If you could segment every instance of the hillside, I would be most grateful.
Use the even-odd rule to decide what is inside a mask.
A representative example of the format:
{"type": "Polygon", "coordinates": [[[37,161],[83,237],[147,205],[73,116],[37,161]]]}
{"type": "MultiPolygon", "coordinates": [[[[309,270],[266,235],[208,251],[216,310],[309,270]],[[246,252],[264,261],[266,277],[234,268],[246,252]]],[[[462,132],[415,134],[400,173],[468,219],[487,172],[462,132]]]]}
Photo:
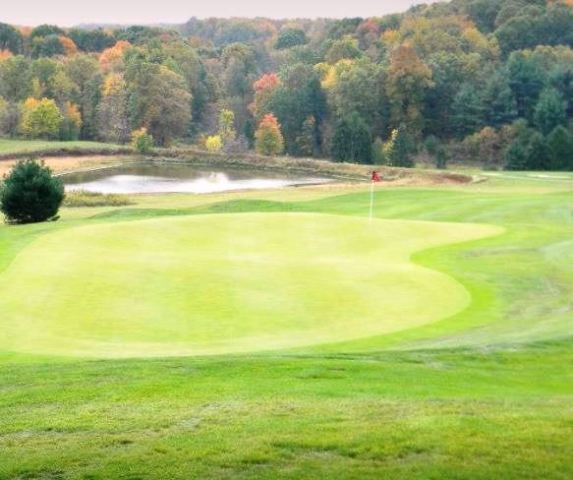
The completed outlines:
{"type": "Polygon", "coordinates": [[[498,169],[573,170],[573,9],[569,2],[534,0],[455,0],[449,3],[416,6],[407,12],[375,18],[349,18],[341,20],[195,19],[173,27],[81,28],[64,29],[46,24],[32,29],[0,24],[0,136],[40,139],[92,140],[123,144],[129,142],[132,132],[144,128],[159,146],[190,142],[215,152],[240,153],[254,149],[266,155],[280,154],[409,167],[417,161],[431,162],[442,168],[451,162],[498,169]]]}

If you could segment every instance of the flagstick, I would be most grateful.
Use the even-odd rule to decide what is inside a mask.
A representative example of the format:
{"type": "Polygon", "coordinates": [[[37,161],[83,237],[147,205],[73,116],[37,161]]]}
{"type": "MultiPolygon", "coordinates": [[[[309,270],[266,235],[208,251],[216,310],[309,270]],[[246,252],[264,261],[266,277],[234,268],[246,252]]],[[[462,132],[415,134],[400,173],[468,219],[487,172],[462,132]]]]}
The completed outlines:
{"type": "Polygon", "coordinates": [[[373,222],[372,221],[373,216],[374,196],[374,183],[372,180],[371,184],[370,193],[370,199],[369,218],[369,223],[373,222]]]}

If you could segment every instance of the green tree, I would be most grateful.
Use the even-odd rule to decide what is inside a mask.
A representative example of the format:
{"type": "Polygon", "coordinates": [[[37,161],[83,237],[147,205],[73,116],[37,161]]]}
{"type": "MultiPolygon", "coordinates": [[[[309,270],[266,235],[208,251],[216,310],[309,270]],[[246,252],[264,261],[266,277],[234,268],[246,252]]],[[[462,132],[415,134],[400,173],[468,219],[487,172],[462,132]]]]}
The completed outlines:
{"type": "Polygon", "coordinates": [[[0,95],[15,102],[22,101],[31,96],[32,83],[31,60],[25,57],[20,55],[0,61],[0,95]]]}
{"type": "Polygon", "coordinates": [[[372,136],[367,124],[355,111],[353,113],[344,118],[340,119],[336,125],[330,149],[332,158],[337,161],[344,161],[368,164],[372,163],[372,136]]]}
{"type": "Polygon", "coordinates": [[[133,131],[131,135],[131,145],[133,149],[137,152],[141,154],[145,154],[149,153],[153,150],[154,144],[154,140],[152,135],[148,133],[147,129],[141,127],[140,129],[133,131]]]}
{"type": "Polygon", "coordinates": [[[58,178],[53,176],[51,170],[42,163],[33,160],[19,161],[5,179],[0,188],[0,209],[10,223],[32,223],[55,219],[64,197],[64,189],[63,182],[58,178]]]}
{"type": "Polygon", "coordinates": [[[144,62],[132,64],[127,74],[128,88],[131,94],[130,99],[130,116],[132,125],[145,127],[160,146],[169,145],[176,138],[188,131],[188,127],[191,120],[191,95],[183,78],[166,67],[144,62]]]}
{"type": "Polygon", "coordinates": [[[10,25],[4,23],[0,23],[0,51],[7,50],[11,52],[16,55],[21,54],[23,47],[23,38],[21,33],[17,29],[10,25]]]}
{"type": "Polygon", "coordinates": [[[296,139],[297,149],[300,155],[310,157],[315,155],[318,149],[318,145],[316,143],[316,122],[313,116],[309,116],[303,123],[302,128],[300,134],[296,139]]]}
{"type": "Polygon", "coordinates": [[[547,139],[547,143],[549,150],[551,170],[573,170],[573,135],[571,135],[567,129],[562,126],[558,126],[550,133],[547,139]]]}
{"type": "Polygon", "coordinates": [[[309,65],[297,64],[284,69],[280,74],[281,80],[280,85],[272,90],[266,107],[278,118],[284,138],[287,153],[293,155],[300,155],[299,146],[297,139],[301,136],[305,120],[312,116],[317,124],[314,130],[315,143],[318,147],[322,143],[320,127],[325,116],[327,107],[325,95],[322,89],[318,75],[309,65]]]}
{"type": "Polygon", "coordinates": [[[80,50],[84,52],[100,52],[113,46],[116,42],[116,41],[113,35],[101,29],[102,28],[94,29],[73,28],[68,31],[68,35],[74,42],[78,48],[80,50]]]}
{"type": "Polygon", "coordinates": [[[219,134],[220,138],[224,144],[235,140],[237,133],[234,125],[235,117],[234,113],[230,110],[226,109],[222,109],[219,115],[219,134]]]}
{"type": "Polygon", "coordinates": [[[554,130],[557,126],[566,124],[567,115],[566,117],[567,104],[560,92],[553,88],[547,88],[542,92],[540,96],[534,112],[534,122],[538,129],[545,135],[547,135],[554,130]]]}
{"type": "Polygon", "coordinates": [[[393,145],[388,160],[389,166],[409,168],[414,167],[413,153],[414,147],[412,139],[405,125],[402,124],[395,132],[393,136],[393,145]]]}
{"type": "Polygon", "coordinates": [[[505,152],[505,168],[508,170],[527,170],[530,166],[532,162],[530,157],[531,153],[530,144],[535,131],[527,126],[527,122],[523,120],[514,123],[515,135],[512,141],[508,146],[505,152]]]}
{"type": "Polygon", "coordinates": [[[441,169],[445,169],[447,168],[448,158],[448,152],[446,148],[442,145],[440,145],[437,150],[436,153],[435,160],[436,168],[441,169]]]}
{"type": "Polygon", "coordinates": [[[539,65],[523,52],[513,52],[509,58],[507,65],[508,74],[510,86],[514,94],[517,104],[517,112],[520,117],[531,119],[534,109],[545,83],[544,74],[539,65]]]}
{"type": "Polygon", "coordinates": [[[488,125],[497,128],[514,121],[517,117],[517,104],[507,76],[504,71],[498,71],[488,79],[483,92],[483,101],[485,120],[488,125]]]}
{"type": "Polygon", "coordinates": [[[59,34],[52,34],[45,37],[38,37],[40,36],[33,37],[31,47],[32,51],[32,55],[34,58],[49,57],[53,57],[59,55],[64,55],[66,52],[63,43],[61,42],[59,34]]]}
{"type": "Polygon", "coordinates": [[[65,73],[71,84],[70,96],[73,102],[79,107],[81,115],[83,121],[80,136],[85,139],[93,139],[98,136],[97,113],[97,107],[102,98],[102,89],[103,77],[100,71],[98,61],[89,55],[79,54],[69,59],[65,65],[65,73]]]}
{"type": "Polygon", "coordinates": [[[358,41],[350,36],[344,36],[344,37],[334,42],[326,54],[326,61],[331,64],[335,64],[341,60],[346,59],[356,59],[361,58],[363,54],[359,47],[358,41]]]}
{"type": "Polygon", "coordinates": [[[20,121],[21,112],[17,104],[9,102],[2,97],[0,97],[0,136],[14,137],[18,132],[20,121]]]}
{"type": "Polygon", "coordinates": [[[551,158],[549,148],[545,138],[540,132],[533,132],[530,138],[526,153],[527,161],[527,170],[549,170],[551,167],[551,158]]]}
{"type": "Polygon", "coordinates": [[[479,130],[483,123],[483,103],[472,84],[464,84],[455,97],[452,107],[452,122],[453,130],[458,138],[463,138],[479,130]]]}
{"type": "Polygon", "coordinates": [[[275,44],[275,48],[279,50],[292,48],[297,46],[304,45],[308,42],[308,40],[304,31],[304,30],[296,28],[285,28],[279,32],[276,43],[275,44]]]}

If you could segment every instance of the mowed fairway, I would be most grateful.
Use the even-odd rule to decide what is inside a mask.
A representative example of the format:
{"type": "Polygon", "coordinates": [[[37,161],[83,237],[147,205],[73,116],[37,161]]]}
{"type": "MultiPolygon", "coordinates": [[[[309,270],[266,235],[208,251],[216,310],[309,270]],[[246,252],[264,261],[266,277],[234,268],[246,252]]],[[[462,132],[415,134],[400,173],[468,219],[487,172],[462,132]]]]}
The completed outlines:
{"type": "Polygon", "coordinates": [[[3,313],[4,350],[46,354],[106,357],[134,357],[246,352],[342,341],[399,331],[444,319],[464,309],[471,300],[466,288],[450,276],[412,263],[410,257],[417,251],[446,244],[475,239],[499,233],[501,229],[485,225],[365,219],[331,215],[280,213],[246,213],[231,215],[205,215],[82,226],[43,236],[25,249],[0,276],[0,309],[3,313]]]}
{"type": "Polygon", "coordinates": [[[21,226],[0,225],[0,480],[206,480],[366,480],[571,480],[573,471],[573,175],[540,175],[513,173],[492,175],[486,182],[469,185],[395,188],[384,186],[376,191],[373,222],[369,224],[370,186],[336,186],[206,195],[135,196],[127,207],[64,208],[59,222],[21,226]]]}

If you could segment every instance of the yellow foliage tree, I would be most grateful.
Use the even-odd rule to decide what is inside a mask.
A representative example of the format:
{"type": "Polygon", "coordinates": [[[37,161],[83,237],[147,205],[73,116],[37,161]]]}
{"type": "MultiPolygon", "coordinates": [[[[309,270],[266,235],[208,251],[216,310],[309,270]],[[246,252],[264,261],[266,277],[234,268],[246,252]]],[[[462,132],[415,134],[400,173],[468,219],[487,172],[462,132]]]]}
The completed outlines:
{"type": "Polygon", "coordinates": [[[219,135],[215,135],[213,136],[209,136],[205,141],[205,146],[208,151],[212,153],[216,153],[221,151],[223,146],[223,142],[221,136],[219,135]]]}
{"type": "Polygon", "coordinates": [[[38,100],[34,98],[28,98],[24,103],[22,109],[22,116],[20,128],[23,134],[30,138],[39,138],[54,139],[59,137],[63,117],[59,109],[54,100],[45,98],[38,100]]]}

